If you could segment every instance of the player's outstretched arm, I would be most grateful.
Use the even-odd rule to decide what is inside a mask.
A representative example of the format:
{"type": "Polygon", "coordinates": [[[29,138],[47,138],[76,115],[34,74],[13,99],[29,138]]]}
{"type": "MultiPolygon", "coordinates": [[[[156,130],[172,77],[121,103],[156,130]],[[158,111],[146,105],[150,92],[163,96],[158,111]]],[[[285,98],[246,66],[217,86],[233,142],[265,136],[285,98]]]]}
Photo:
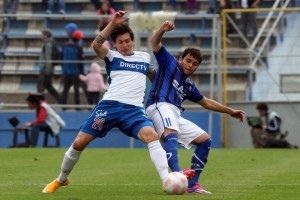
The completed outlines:
{"type": "Polygon", "coordinates": [[[173,30],[174,28],[175,30],[175,24],[169,21],[165,21],[159,29],[155,31],[150,40],[151,45],[154,52],[158,52],[162,45],[161,40],[165,32],[168,32],[173,30]]]}
{"type": "Polygon", "coordinates": [[[229,107],[223,105],[211,99],[204,97],[203,99],[198,102],[198,103],[206,109],[214,111],[228,114],[233,117],[239,119],[240,122],[243,122],[244,120],[244,111],[240,110],[236,110],[229,107]]]}
{"type": "Polygon", "coordinates": [[[97,36],[94,40],[92,44],[92,46],[97,55],[100,59],[104,59],[107,54],[109,49],[104,45],[103,44],[109,36],[114,27],[115,24],[119,24],[124,22],[127,19],[123,16],[128,12],[126,11],[119,11],[117,12],[116,12],[109,23],[97,36]]]}

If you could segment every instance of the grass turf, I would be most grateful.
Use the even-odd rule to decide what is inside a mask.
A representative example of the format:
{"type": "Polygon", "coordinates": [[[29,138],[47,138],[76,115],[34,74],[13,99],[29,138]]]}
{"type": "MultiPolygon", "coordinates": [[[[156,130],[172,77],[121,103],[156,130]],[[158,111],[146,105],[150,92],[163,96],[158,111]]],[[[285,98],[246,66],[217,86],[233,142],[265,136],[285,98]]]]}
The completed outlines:
{"type": "MultiPolygon", "coordinates": [[[[0,149],[0,199],[7,200],[13,199],[30,200],[56,199],[63,200],[82,200],[86,199],[147,200],[183,199],[187,200],[196,199],[206,199],[210,200],[222,199],[234,200],[238,199],[245,200],[300,200],[300,150],[292,150],[264,149],[258,150],[250,149],[246,150],[236,149],[227,149],[214,150],[210,152],[209,160],[201,178],[202,185],[214,194],[209,196],[205,195],[188,194],[177,196],[163,194],[158,174],[153,166],[146,149],[86,149],[83,153],[80,160],[75,167],[70,176],[70,185],[59,189],[53,194],[42,194],[41,192],[44,186],[58,175],[62,159],[66,149],[0,149]]],[[[193,152],[181,149],[180,158],[182,167],[189,167],[190,158],[193,152]]]]}

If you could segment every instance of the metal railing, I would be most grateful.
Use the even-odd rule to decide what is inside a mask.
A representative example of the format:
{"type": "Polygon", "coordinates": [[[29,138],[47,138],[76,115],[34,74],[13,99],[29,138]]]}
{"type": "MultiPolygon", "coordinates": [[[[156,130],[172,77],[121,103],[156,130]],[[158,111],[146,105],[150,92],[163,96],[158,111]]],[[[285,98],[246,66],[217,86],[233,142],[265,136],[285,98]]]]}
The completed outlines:
{"type": "MultiPolygon", "coordinates": [[[[232,24],[237,31],[238,34],[247,45],[254,56],[249,66],[250,69],[257,69],[255,66],[259,60],[261,63],[262,53],[266,50],[268,42],[273,34],[276,27],[280,21],[284,16],[284,12],[295,12],[300,11],[300,7],[294,8],[287,8],[287,7],[291,0],[285,0],[281,8],[274,8],[279,5],[280,0],[277,0],[274,4],[273,8],[262,8],[240,9],[224,9],[222,12],[222,25],[223,49],[223,81],[224,90],[223,96],[225,104],[228,104],[227,95],[227,70],[226,72],[227,64],[227,45],[225,41],[226,35],[226,18],[232,24]],[[233,21],[227,14],[230,13],[236,13],[239,12],[269,12],[261,28],[256,36],[252,42],[249,42],[247,38],[241,32],[238,27],[233,21]],[[280,13],[275,17],[275,20],[271,26],[271,28],[267,31],[267,25],[271,17],[274,12],[280,13]],[[264,32],[268,33],[267,34],[260,45],[258,45],[258,42],[264,32]],[[259,50],[256,52],[255,48],[257,48],[257,45],[259,50]]],[[[224,130],[224,146],[226,147],[228,144],[228,129],[227,116],[224,115],[223,122],[224,122],[223,126],[224,130]]],[[[249,90],[248,101],[252,101],[252,90],[254,73],[252,70],[250,71],[249,90]]],[[[262,68],[265,68],[268,74],[267,65],[262,65],[262,68]]],[[[270,76],[275,83],[274,77],[270,76]]],[[[271,55],[274,57],[277,55],[271,55]]],[[[284,94],[287,98],[288,101],[288,97],[284,94]]],[[[293,55],[288,55],[289,57],[293,55]]],[[[284,57],[284,55],[281,56],[284,57]]]]}

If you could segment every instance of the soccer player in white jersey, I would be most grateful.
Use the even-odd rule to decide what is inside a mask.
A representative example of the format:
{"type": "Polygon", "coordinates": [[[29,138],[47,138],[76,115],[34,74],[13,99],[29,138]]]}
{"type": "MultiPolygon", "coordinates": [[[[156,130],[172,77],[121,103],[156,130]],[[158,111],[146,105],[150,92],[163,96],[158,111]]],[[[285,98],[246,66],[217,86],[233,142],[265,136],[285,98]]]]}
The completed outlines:
{"type": "Polygon", "coordinates": [[[146,112],[152,121],[160,139],[164,142],[164,148],[167,152],[169,168],[173,171],[181,171],[180,167],[178,163],[178,157],[177,144],[179,143],[188,149],[194,144],[196,148],[191,161],[191,169],[195,171],[195,175],[189,181],[187,192],[189,193],[212,194],[201,187],[199,183],[200,174],[205,166],[211,145],[211,141],[208,134],[195,124],[181,117],[181,114],[184,110],[182,106],[183,101],[187,99],[200,105],[206,109],[228,114],[235,118],[238,118],[242,123],[244,118],[244,112],[240,110],[235,110],[203,96],[192,81],[187,77],[195,72],[202,60],[200,50],[195,48],[189,48],[185,49],[182,55],[178,60],[165,49],[161,42],[164,33],[173,30],[176,26],[171,22],[165,21],[162,25],[153,35],[150,41],[155,56],[158,63],[158,68],[153,81],[146,107],[146,112]]]}
{"type": "Polygon", "coordinates": [[[125,134],[140,140],[147,144],[150,154],[151,159],[155,166],[162,182],[168,174],[168,166],[166,154],[159,141],[158,136],[154,129],[151,121],[146,115],[143,106],[143,98],[145,93],[146,81],[146,77],[150,62],[150,55],[145,52],[133,51],[134,37],[132,31],[125,22],[125,11],[120,11],[115,14],[110,22],[94,40],[92,45],[98,57],[105,60],[109,86],[102,99],[95,107],[91,113],[90,117],[84,122],[77,136],[72,144],[65,154],[62,164],[59,176],[45,187],[42,192],[45,193],[54,193],[59,187],[69,185],[69,180],[68,176],[78,160],[81,153],[89,143],[97,137],[104,137],[112,128],[117,127],[125,134]],[[110,50],[103,44],[108,36],[112,37],[116,51],[110,50]]]}

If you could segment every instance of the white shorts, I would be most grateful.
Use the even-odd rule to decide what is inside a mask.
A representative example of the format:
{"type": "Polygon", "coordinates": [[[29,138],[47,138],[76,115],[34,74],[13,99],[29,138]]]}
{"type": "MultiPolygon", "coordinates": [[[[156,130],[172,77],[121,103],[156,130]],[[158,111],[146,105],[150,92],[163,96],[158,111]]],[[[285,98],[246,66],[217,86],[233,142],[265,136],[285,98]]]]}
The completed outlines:
{"type": "Polygon", "coordinates": [[[162,103],[158,103],[150,105],[146,110],[146,112],[149,117],[152,121],[154,125],[155,129],[158,134],[159,138],[161,138],[162,134],[163,133],[165,128],[176,130],[178,134],[178,142],[185,147],[185,148],[190,149],[192,146],[191,142],[206,132],[192,122],[183,118],[180,114],[181,114],[179,109],[175,106],[171,104],[163,102],[162,103]]]}

